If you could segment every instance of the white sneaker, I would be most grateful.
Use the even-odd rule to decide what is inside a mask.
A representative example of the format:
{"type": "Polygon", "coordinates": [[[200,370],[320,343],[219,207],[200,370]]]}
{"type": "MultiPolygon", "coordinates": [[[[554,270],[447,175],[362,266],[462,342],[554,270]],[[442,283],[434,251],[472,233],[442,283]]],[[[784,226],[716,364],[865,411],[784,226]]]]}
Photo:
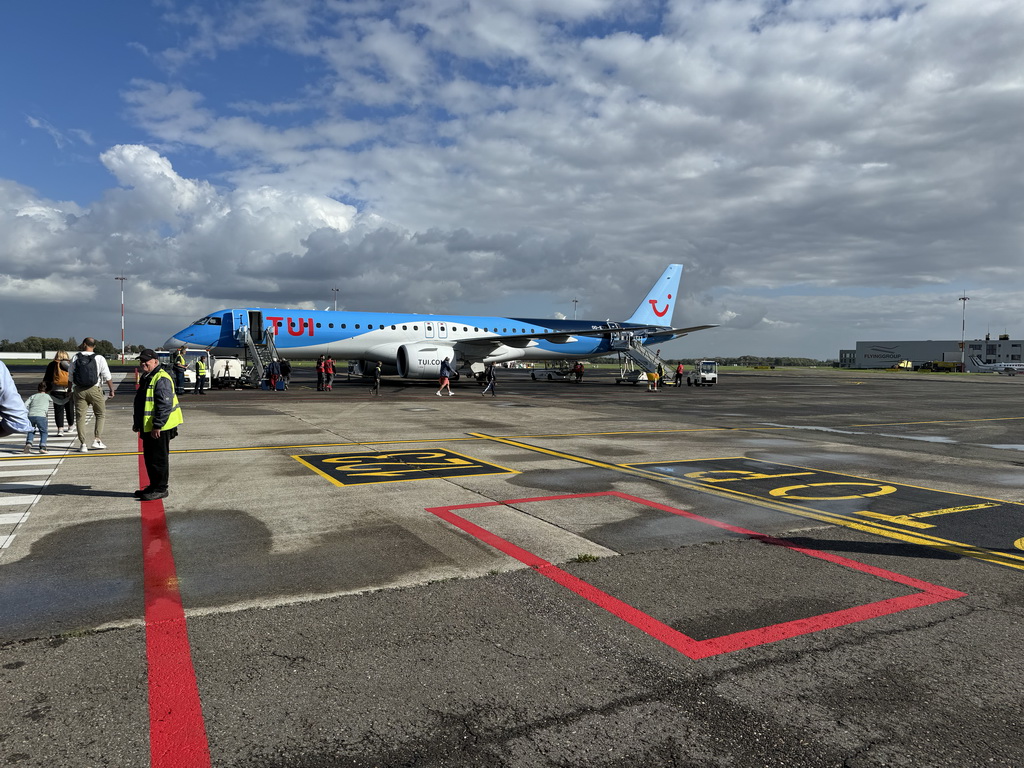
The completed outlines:
{"type": "Polygon", "coordinates": [[[80,452],[84,453],[89,452],[89,448],[86,444],[82,444],[79,449],[79,453],[80,452]]]}
{"type": "Polygon", "coordinates": [[[31,446],[27,443],[24,447],[23,452],[26,453],[31,453],[31,446]]]}
{"type": "Polygon", "coordinates": [[[438,396],[442,396],[442,393],[439,391],[438,390],[435,394],[438,396]]]}
{"type": "Polygon", "coordinates": [[[106,446],[98,438],[92,442],[91,449],[100,449],[98,450],[106,449],[106,446]]]}
{"type": "Polygon", "coordinates": [[[448,394],[449,398],[451,396],[453,396],[453,392],[449,392],[448,394]]]}

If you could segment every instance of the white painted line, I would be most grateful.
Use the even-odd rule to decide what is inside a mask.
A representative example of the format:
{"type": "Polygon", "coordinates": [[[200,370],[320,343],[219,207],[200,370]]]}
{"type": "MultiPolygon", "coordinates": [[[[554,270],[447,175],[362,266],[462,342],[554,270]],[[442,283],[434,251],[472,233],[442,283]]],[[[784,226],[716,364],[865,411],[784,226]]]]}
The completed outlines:
{"type": "Polygon", "coordinates": [[[4,549],[8,548],[16,535],[12,534],[5,537],[0,537],[0,549],[4,549]]]}
{"type": "Polygon", "coordinates": [[[38,494],[34,495],[0,496],[0,506],[11,506],[18,505],[31,506],[38,497],[38,494]]]}
{"type": "Polygon", "coordinates": [[[32,467],[36,468],[50,466],[56,466],[62,461],[58,458],[46,459],[34,459],[16,460],[0,461],[0,469],[6,469],[14,467],[32,467]]]}
{"type": "MultiPolygon", "coordinates": [[[[41,475],[49,475],[54,471],[51,469],[47,469],[42,469],[7,470],[0,469],[0,477],[11,477],[32,475],[36,476],[41,475]]],[[[0,464],[0,468],[5,465],[0,464]]]]}
{"type": "Polygon", "coordinates": [[[28,517],[29,514],[27,510],[26,512],[14,513],[0,514],[0,525],[18,525],[28,517]]]}
{"type": "Polygon", "coordinates": [[[7,492],[28,491],[40,488],[47,484],[47,480],[28,480],[24,482],[8,483],[0,483],[0,492],[7,492]]]}

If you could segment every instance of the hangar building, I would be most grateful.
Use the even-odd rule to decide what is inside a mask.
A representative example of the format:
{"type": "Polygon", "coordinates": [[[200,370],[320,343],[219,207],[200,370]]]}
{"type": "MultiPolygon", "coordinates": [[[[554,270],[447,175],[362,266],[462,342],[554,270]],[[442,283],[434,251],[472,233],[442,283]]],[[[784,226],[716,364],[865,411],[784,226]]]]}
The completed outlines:
{"type": "MultiPolygon", "coordinates": [[[[888,368],[906,360],[912,361],[915,367],[930,362],[961,362],[961,348],[959,340],[945,341],[858,341],[852,359],[852,368],[888,368]]],[[[1022,341],[1010,339],[1008,335],[1003,334],[993,341],[988,336],[983,340],[966,340],[963,358],[968,371],[976,370],[969,359],[973,356],[979,357],[985,364],[1022,361],[1022,341]]],[[[850,362],[849,350],[840,358],[850,362]]]]}

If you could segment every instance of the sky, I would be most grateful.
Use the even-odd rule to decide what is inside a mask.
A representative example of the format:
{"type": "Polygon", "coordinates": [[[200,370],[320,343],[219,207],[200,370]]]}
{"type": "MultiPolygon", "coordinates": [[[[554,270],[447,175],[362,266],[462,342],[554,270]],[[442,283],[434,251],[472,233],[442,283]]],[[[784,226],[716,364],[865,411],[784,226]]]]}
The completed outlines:
{"type": "Polygon", "coordinates": [[[945,0],[905,4],[881,0],[220,0],[211,3],[172,0],[50,1],[0,3],[0,338],[96,336],[119,343],[123,286],[126,343],[155,346],[196,318],[233,305],[356,310],[614,319],[627,318],[669,263],[685,265],[674,325],[719,324],[666,346],[665,356],[796,356],[830,360],[859,341],[978,338],[988,332],[1023,338],[1024,5],[1016,0],[945,0]]]}

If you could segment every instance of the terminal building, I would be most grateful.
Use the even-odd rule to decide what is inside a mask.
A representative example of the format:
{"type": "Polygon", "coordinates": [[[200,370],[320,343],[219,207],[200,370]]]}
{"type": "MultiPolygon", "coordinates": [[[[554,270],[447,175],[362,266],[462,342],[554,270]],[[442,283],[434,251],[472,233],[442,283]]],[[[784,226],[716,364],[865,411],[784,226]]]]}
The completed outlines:
{"type": "Polygon", "coordinates": [[[1022,362],[1022,341],[1010,339],[1008,335],[1004,334],[993,340],[987,335],[984,340],[966,340],[962,351],[960,341],[857,341],[855,350],[840,350],[840,367],[861,368],[890,368],[909,360],[916,369],[925,364],[946,363],[959,364],[962,358],[967,371],[977,370],[971,362],[971,357],[978,357],[985,364],[992,364],[1012,362],[1022,362]]]}

